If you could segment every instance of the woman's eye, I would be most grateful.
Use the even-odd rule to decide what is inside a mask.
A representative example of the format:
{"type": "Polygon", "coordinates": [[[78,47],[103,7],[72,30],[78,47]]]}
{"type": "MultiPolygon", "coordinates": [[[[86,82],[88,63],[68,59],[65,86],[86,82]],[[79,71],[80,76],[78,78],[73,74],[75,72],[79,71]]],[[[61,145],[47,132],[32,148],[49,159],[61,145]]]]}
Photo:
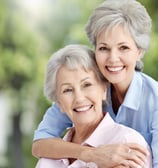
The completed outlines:
{"type": "Polygon", "coordinates": [[[69,88],[68,89],[64,89],[63,92],[64,93],[72,92],[73,90],[69,88]]]}
{"type": "Polygon", "coordinates": [[[99,47],[99,50],[102,51],[108,50],[108,48],[104,46],[103,47],[99,47]]]}
{"type": "Polygon", "coordinates": [[[120,49],[122,50],[126,50],[130,48],[127,46],[121,46],[120,49]]]}
{"type": "Polygon", "coordinates": [[[84,87],[89,87],[93,85],[90,83],[86,83],[85,82],[84,87]]]}

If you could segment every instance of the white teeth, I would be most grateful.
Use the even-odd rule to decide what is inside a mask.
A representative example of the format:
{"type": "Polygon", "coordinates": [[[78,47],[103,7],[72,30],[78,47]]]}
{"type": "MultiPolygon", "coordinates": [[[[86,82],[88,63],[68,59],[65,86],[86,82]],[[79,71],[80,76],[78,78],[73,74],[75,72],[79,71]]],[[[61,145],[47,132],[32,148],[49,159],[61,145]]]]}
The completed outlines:
{"type": "Polygon", "coordinates": [[[108,70],[114,72],[119,71],[123,69],[123,66],[119,67],[107,67],[108,70]]]}
{"type": "Polygon", "coordinates": [[[87,106],[80,108],[76,108],[75,111],[80,112],[89,110],[91,107],[92,106],[87,106]]]}

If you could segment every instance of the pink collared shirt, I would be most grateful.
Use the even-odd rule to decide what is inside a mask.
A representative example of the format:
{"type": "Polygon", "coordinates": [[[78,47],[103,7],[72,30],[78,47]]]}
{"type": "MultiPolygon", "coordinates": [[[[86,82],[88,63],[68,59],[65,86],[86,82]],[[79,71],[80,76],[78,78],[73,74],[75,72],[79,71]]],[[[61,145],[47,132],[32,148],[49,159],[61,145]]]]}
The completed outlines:
{"type": "MultiPolygon", "coordinates": [[[[93,147],[97,147],[101,145],[109,144],[124,143],[128,143],[132,142],[133,143],[137,143],[143,146],[148,149],[151,154],[150,148],[142,136],[136,131],[135,130],[120,124],[114,122],[108,113],[107,112],[105,116],[98,126],[91,135],[82,145],[88,145],[93,147]]],[[[67,159],[54,160],[52,159],[40,158],[36,166],[36,168],[97,168],[97,166],[95,163],[91,162],[87,163],[80,160],[77,160],[75,161],[71,164],[69,164],[69,160],[67,159]]],[[[73,132],[73,129],[70,129],[63,139],[66,141],[71,141],[72,136],[73,132]]],[[[152,168],[152,158],[150,154],[147,159],[146,168],[152,168]]]]}

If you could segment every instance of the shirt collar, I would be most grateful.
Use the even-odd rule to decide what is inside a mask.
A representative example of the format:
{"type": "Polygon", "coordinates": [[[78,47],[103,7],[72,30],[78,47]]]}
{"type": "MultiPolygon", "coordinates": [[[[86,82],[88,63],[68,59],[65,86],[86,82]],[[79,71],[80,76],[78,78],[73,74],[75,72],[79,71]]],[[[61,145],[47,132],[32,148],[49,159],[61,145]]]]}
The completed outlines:
{"type": "MultiPolygon", "coordinates": [[[[107,140],[108,142],[108,138],[109,132],[111,132],[112,127],[115,127],[115,123],[111,117],[110,117],[109,113],[105,113],[105,115],[103,119],[99,124],[97,127],[88,139],[84,142],[81,144],[84,145],[94,147],[96,147],[100,145],[103,145],[105,142],[105,135],[107,135],[107,140]],[[104,138],[104,142],[103,144],[103,140],[104,138]],[[104,135],[103,133],[104,131],[104,135]]],[[[70,129],[63,138],[63,140],[67,141],[71,141],[72,137],[74,133],[74,128],[70,128],[70,129]]],[[[64,165],[69,165],[69,160],[67,159],[60,159],[63,161],[64,165]]]]}
{"type": "MultiPolygon", "coordinates": [[[[102,140],[102,138],[101,138],[103,135],[105,139],[105,137],[106,133],[108,138],[108,134],[112,127],[115,126],[115,122],[113,120],[110,116],[109,113],[105,113],[105,116],[104,117],[97,127],[94,131],[85,142],[82,143],[82,145],[86,145],[94,147],[96,147],[102,144],[100,143],[103,143],[102,140]],[[104,131],[104,135],[103,133],[104,131]]],[[[63,140],[67,141],[71,141],[72,136],[74,133],[74,128],[71,128],[64,137],[63,140]]]]}
{"type": "Polygon", "coordinates": [[[115,124],[113,120],[110,116],[109,113],[106,113],[103,119],[99,124],[92,134],[91,135],[83,144],[84,145],[93,146],[91,147],[96,147],[100,145],[103,145],[105,142],[105,140],[106,142],[105,137],[107,137],[108,140],[108,138],[109,130],[111,132],[112,127],[116,126],[115,125],[115,124]],[[103,141],[104,138],[104,143],[103,141]],[[104,136],[106,135],[108,136],[104,136]],[[104,134],[103,133],[104,131],[104,134]]]}
{"type": "Polygon", "coordinates": [[[136,110],[138,109],[140,105],[140,101],[137,101],[143,98],[141,97],[142,87],[142,83],[141,72],[135,72],[134,75],[133,79],[129,87],[124,100],[123,105],[124,106],[125,106],[132,109],[136,110]]]}
{"type": "MultiPolygon", "coordinates": [[[[142,87],[143,83],[141,76],[141,72],[136,72],[135,70],[134,74],[133,79],[129,87],[124,100],[122,104],[122,106],[126,106],[128,108],[132,108],[130,109],[136,110],[138,109],[140,105],[140,101],[137,101],[143,98],[141,96],[142,91],[142,87]]],[[[109,104],[112,104],[111,99],[111,84],[108,85],[107,95],[107,99],[109,104]]]]}

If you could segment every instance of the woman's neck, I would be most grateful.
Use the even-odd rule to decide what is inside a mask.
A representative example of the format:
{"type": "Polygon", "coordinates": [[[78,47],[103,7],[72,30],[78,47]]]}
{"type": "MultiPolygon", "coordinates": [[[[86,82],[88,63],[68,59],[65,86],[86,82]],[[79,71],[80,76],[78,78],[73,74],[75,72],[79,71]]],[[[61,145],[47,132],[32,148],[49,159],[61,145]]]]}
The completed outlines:
{"type": "Polygon", "coordinates": [[[113,109],[115,114],[117,114],[118,110],[120,106],[123,102],[127,91],[129,89],[126,87],[119,87],[115,85],[116,86],[112,85],[111,90],[111,96],[113,109]]]}
{"type": "Polygon", "coordinates": [[[115,84],[111,84],[111,96],[113,109],[115,114],[117,114],[118,110],[120,106],[123,102],[128,89],[130,85],[132,80],[133,80],[134,72],[136,71],[131,72],[128,76],[128,78],[127,78],[122,82],[115,84]]]}
{"type": "Polygon", "coordinates": [[[81,124],[77,125],[75,125],[75,129],[74,134],[72,138],[72,142],[76,143],[81,144],[92,134],[103,118],[105,114],[103,114],[101,118],[93,123],[92,122],[88,124],[85,124],[81,126],[81,124]]]}

